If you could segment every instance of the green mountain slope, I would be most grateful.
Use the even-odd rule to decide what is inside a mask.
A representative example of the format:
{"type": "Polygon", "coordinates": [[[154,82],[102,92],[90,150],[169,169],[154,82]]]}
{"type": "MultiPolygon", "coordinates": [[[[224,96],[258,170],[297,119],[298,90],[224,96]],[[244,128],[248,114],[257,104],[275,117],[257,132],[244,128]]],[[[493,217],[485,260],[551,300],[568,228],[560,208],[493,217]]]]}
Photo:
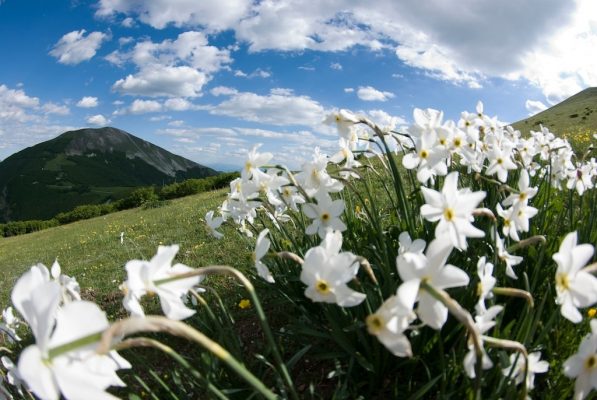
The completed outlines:
{"type": "Polygon", "coordinates": [[[557,104],[533,116],[515,123],[511,125],[525,134],[532,130],[539,131],[541,125],[548,128],[559,136],[565,137],[572,142],[577,149],[581,149],[590,143],[592,137],[592,133],[597,133],[597,87],[593,87],[584,90],[557,104]]]}
{"type": "Polygon", "coordinates": [[[160,185],[191,178],[200,178],[217,174],[214,170],[173,154],[161,148],[121,130],[113,128],[85,129],[67,132],[54,139],[36,145],[14,154],[0,163],[0,222],[13,220],[44,219],[50,218],[60,212],[69,210],[78,205],[103,203],[123,197],[139,186],[160,185]]]}

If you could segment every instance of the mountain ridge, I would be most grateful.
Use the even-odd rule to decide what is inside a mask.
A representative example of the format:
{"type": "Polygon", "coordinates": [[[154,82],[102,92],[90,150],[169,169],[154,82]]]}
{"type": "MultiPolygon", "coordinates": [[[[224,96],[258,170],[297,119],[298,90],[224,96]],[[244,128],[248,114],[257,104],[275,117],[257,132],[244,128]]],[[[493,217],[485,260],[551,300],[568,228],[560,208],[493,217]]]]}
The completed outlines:
{"type": "Polygon", "coordinates": [[[180,180],[217,175],[217,171],[177,155],[120,129],[109,127],[99,128],[87,128],[65,132],[53,139],[31,146],[12,155],[0,162],[0,222],[29,219],[46,219],[81,204],[98,204],[112,201],[125,196],[137,187],[168,184],[180,180]]]}

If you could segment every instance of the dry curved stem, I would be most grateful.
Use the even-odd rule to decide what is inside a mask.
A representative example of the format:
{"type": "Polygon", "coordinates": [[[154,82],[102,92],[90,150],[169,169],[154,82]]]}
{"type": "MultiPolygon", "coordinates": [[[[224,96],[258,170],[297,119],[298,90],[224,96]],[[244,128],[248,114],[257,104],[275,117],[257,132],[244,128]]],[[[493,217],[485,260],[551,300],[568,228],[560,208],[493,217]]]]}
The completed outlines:
{"type": "Polygon", "coordinates": [[[180,279],[183,279],[199,275],[209,276],[207,275],[225,274],[234,276],[245,288],[249,292],[267,341],[268,341],[275,360],[278,371],[281,375],[287,386],[293,399],[299,399],[297,394],[291,377],[281,356],[268,323],[264,312],[254,287],[250,280],[246,276],[236,269],[229,266],[221,265],[215,265],[206,267],[198,268],[193,271],[186,273],[177,275],[173,277],[153,282],[155,284],[164,283],[180,279]]]}
{"type": "Polygon", "coordinates": [[[176,336],[184,338],[197,343],[210,352],[227,365],[252,386],[256,390],[267,399],[275,400],[278,397],[270,390],[256,377],[249,371],[225,349],[202,333],[182,322],[168,319],[169,318],[158,316],[148,316],[144,317],[132,317],[114,323],[106,330],[102,334],[101,339],[96,350],[100,354],[106,354],[112,350],[130,347],[134,345],[142,345],[156,347],[156,343],[152,343],[142,338],[133,338],[114,344],[118,338],[123,337],[140,332],[164,332],[176,336]]]}
{"type": "Polygon", "coordinates": [[[372,281],[377,285],[379,284],[368,260],[365,258],[361,256],[356,256],[356,261],[358,261],[360,265],[365,271],[372,281]]]}
{"type": "Polygon", "coordinates": [[[541,235],[536,235],[529,238],[522,240],[511,246],[506,250],[509,252],[513,252],[519,249],[531,246],[538,244],[542,244],[546,243],[546,239],[545,236],[541,235]]]}
{"type": "Polygon", "coordinates": [[[499,339],[488,336],[482,336],[482,341],[489,346],[499,348],[508,349],[516,351],[522,355],[524,359],[524,374],[525,378],[523,381],[523,389],[520,398],[524,400],[527,398],[528,390],[527,384],[528,368],[528,354],[526,349],[524,345],[519,342],[503,339],[499,339]]]}
{"type": "Polygon", "coordinates": [[[525,299],[530,307],[534,309],[534,300],[531,294],[527,291],[520,289],[515,288],[497,287],[492,288],[492,293],[497,295],[501,295],[513,297],[517,297],[525,299]]]}
{"type": "Polygon", "coordinates": [[[291,252],[285,251],[280,251],[282,252],[277,252],[276,255],[281,258],[290,260],[295,262],[301,265],[304,263],[304,260],[299,256],[291,252]]]}
{"type": "Polygon", "coordinates": [[[481,334],[470,313],[466,310],[446,292],[444,290],[437,288],[425,281],[421,281],[421,288],[429,293],[433,297],[444,305],[455,318],[465,326],[469,333],[469,338],[471,339],[476,355],[476,362],[475,367],[476,379],[475,398],[480,400],[481,396],[480,390],[482,370],[483,344],[481,334]]]}

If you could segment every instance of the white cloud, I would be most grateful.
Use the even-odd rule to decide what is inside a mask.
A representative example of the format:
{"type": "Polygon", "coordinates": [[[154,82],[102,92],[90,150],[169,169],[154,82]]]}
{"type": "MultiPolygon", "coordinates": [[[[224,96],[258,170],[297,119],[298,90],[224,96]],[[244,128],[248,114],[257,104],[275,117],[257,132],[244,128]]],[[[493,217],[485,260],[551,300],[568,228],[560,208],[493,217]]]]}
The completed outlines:
{"type": "Polygon", "coordinates": [[[132,114],[139,114],[162,111],[162,106],[159,102],[152,100],[147,100],[135,99],[131,105],[128,110],[132,114]]]}
{"type": "Polygon", "coordinates": [[[98,98],[96,97],[89,96],[85,96],[78,101],[76,105],[77,107],[86,108],[93,108],[98,106],[98,98]]]}
{"type": "Polygon", "coordinates": [[[118,0],[100,0],[96,15],[100,17],[108,17],[117,13],[136,14],[142,22],[148,24],[157,29],[162,29],[171,24],[178,27],[187,26],[204,26],[211,30],[223,30],[228,28],[246,14],[251,4],[252,0],[203,0],[199,1],[187,0],[164,0],[142,1],[118,0]]]}
{"type": "Polygon", "coordinates": [[[393,93],[385,91],[380,91],[370,86],[364,87],[359,87],[357,91],[357,95],[361,100],[366,101],[379,101],[383,102],[389,99],[394,97],[393,93]]]}
{"type": "Polygon", "coordinates": [[[133,18],[129,17],[128,17],[124,19],[123,20],[121,23],[122,26],[128,28],[129,28],[133,27],[135,23],[133,18]]]}
{"type": "Polygon", "coordinates": [[[260,68],[258,68],[252,72],[248,74],[244,72],[241,70],[237,70],[234,72],[234,76],[238,77],[251,78],[268,78],[271,76],[271,72],[264,70],[260,68]]]}
{"type": "Polygon", "coordinates": [[[164,103],[164,107],[169,110],[176,111],[185,111],[190,110],[197,109],[197,106],[196,106],[187,100],[186,99],[178,98],[169,98],[171,99],[167,99],[164,103]]]}
{"type": "Polygon", "coordinates": [[[209,45],[206,35],[202,32],[188,31],[178,35],[174,41],[169,39],[156,43],[150,40],[144,40],[137,43],[131,50],[123,52],[116,50],[104,58],[116,66],[122,66],[128,62],[135,64],[139,71],[119,80],[113,85],[113,89],[127,94],[157,97],[196,97],[200,95],[203,85],[209,80],[211,75],[224,68],[232,61],[229,50],[209,45]]]}
{"type": "Polygon", "coordinates": [[[96,114],[98,115],[89,116],[86,120],[87,123],[93,125],[101,126],[105,126],[111,122],[107,118],[100,114],[96,114]]]}
{"type": "Polygon", "coordinates": [[[59,60],[57,62],[68,65],[75,65],[92,58],[101,46],[102,42],[109,38],[106,34],[99,32],[92,32],[85,36],[86,30],[83,29],[79,31],[73,31],[64,35],[54,46],[55,47],[48,53],[59,60]]]}
{"type": "MultiPolygon", "coordinates": [[[[243,0],[220,1],[160,0],[145,2],[138,0],[100,0],[97,15],[108,16],[118,13],[137,17],[142,21],[160,29],[168,25],[205,27],[209,31],[232,30],[239,41],[246,43],[252,52],[267,50],[300,51],[308,49],[322,51],[340,51],[359,46],[372,50],[391,49],[401,61],[433,78],[472,88],[481,88],[487,78],[525,79],[540,88],[551,104],[588,86],[597,85],[597,6],[595,0],[578,0],[571,2],[556,0],[536,0],[501,2],[486,0],[437,0],[411,1],[379,0],[373,3],[342,0],[319,2],[304,0],[251,1],[243,0]]],[[[236,70],[235,76],[249,76],[244,71],[236,70]]],[[[314,70],[310,65],[298,68],[314,70]]]]}
{"type": "Polygon", "coordinates": [[[292,96],[294,91],[292,90],[294,89],[286,88],[273,88],[270,90],[270,94],[274,95],[287,96],[292,96]]]}
{"type": "Polygon", "coordinates": [[[35,118],[29,113],[34,109],[38,107],[40,102],[38,97],[31,97],[26,94],[24,90],[20,89],[10,89],[6,86],[2,84],[0,87],[0,123],[5,126],[9,122],[24,122],[35,118]]]}
{"type": "Polygon", "coordinates": [[[125,78],[115,82],[112,89],[123,94],[148,96],[153,97],[195,97],[200,96],[203,85],[207,82],[207,78],[205,74],[187,66],[173,67],[168,67],[161,66],[150,69],[144,69],[134,75],[129,75],[125,78]]]}
{"type": "Polygon", "coordinates": [[[68,106],[64,105],[60,105],[50,102],[43,104],[42,109],[46,114],[67,115],[71,112],[68,106]]]}
{"type": "Polygon", "coordinates": [[[180,120],[176,120],[168,122],[168,126],[179,127],[185,126],[184,125],[184,121],[180,120]]]}
{"type": "Polygon", "coordinates": [[[342,70],[343,68],[341,64],[339,63],[332,63],[331,65],[330,63],[330,68],[336,70],[342,70]]]}
{"type": "Polygon", "coordinates": [[[240,92],[232,96],[210,110],[211,114],[230,116],[248,121],[259,122],[264,124],[281,125],[319,126],[325,117],[325,109],[317,102],[306,96],[294,96],[286,94],[272,94],[264,96],[248,92],[240,92]]]}
{"type": "Polygon", "coordinates": [[[210,90],[210,93],[214,96],[229,96],[238,93],[236,89],[224,86],[217,86],[210,90]]]}
{"type": "Polygon", "coordinates": [[[526,100],[525,105],[525,107],[529,113],[529,116],[532,116],[548,108],[547,107],[546,105],[540,101],[528,100],[526,100]]]}
{"type": "Polygon", "coordinates": [[[344,88],[344,92],[347,93],[352,93],[354,92],[354,88],[344,88]]]}
{"type": "Polygon", "coordinates": [[[374,110],[369,110],[367,113],[376,124],[380,126],[390,130],[394,130],[398,128],[398,127],[407,123],[405,119],[399,116],[393,116],[382,110],[376,109],[374,110]]]}

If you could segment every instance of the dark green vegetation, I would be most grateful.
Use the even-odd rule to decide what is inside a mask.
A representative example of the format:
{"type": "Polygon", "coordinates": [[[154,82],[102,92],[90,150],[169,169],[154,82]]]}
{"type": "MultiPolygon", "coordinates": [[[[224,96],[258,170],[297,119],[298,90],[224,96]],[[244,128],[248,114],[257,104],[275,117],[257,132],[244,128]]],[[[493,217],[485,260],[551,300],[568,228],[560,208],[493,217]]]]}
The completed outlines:
{"type": "Polygon", "coordinates": [[[121,130],[113,128],[85,129],[67,132],[54,139],[36,145],[21,151],[0,162],[0,222],[22,220],[49,219],[61,212],[68,211],[81,204],[100,204],[107,203],[126,197],[138,186],[163,185],[191,178],[200,178],[216,175],[217,171],[183,158],[121,130]]]}
{"type": "Polygon", "coordinates": [[[157,188],[152,186],[136,188],[124,198],[109,203],[99,204],[88,204],[76,206],[73,210],[59,213],[54,218],[47,220],[12,221],[4,224],[0,224],[0,236],[8,237],[35,232],[48,228],[105,215],[111,213],[138,207],[151,208],[157,208],[166,205],[169,200],[214,190],[226,187],[232,179],[238,177],[238,173],[224,173],[200,179],[189,179],[182,182],[178,182],[157,188]]]}
{"type": "Polygon", "coordinates": [[[556,133],[560,137],[568,139],[573,145],[576,144],[578,149],[582,149],[589,144],[593,133],[597,133],[597,87],[592,88],[588,88],[553,106],[533,116],[515,123],[511,125],[520,131],[524,134],[528,134],[530,130],[539,131],[541,125],[556,133]]]}

